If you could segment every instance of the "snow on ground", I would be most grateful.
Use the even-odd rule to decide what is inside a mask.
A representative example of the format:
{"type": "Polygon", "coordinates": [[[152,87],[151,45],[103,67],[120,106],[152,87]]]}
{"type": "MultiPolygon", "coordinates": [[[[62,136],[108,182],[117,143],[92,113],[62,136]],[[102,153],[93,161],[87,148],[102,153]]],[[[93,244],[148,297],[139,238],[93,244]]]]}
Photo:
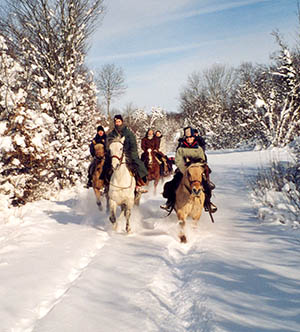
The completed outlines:
{"type": "MultiPolygon", "coordinates": [[[[270,160],[269,152],[250,151],[246,152],[229,151],[209,154],[209,163],[213,171],[211,178],[216,184],[213,201],[218,207],[213,225],[205,212],[202,217],[198,229],[188,229],[188,244],[179,244],[177,237],[176,217],[174,213],[169,216],[158,207],[165,201],[160,194],[154,195],[151,189],[142,199],[140,206],[135,209],[132,216],[134,235],[113,232],[106,213],[97,210],[92,190],[80,189],[62,192],[59,199],[36,202],[3,214],[7,223],[0,224],[0,332],[138,332],[142,331],[203,332],[296,332],[300,331],[300,250],[299,231],[288,231],[288,226],[280,225],[261,224],[256,217],[257,212],[251,205],[247,184],[248,176],[257,172],[257,167],[270,160]]],[[[163,190],[160,183],[158,194],[163,190]]]]}

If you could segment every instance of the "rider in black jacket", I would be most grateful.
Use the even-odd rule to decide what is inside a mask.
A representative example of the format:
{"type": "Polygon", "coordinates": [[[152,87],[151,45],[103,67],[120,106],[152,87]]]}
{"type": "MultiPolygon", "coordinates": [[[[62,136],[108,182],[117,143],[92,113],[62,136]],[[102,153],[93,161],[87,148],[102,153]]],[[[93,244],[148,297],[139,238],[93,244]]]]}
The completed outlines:
{"type": "Polygon", "coordinates": [[[95,170],[96,164],[95,145],[98,144],[103,144],[105,148],[106,146],[106,135],[103,126],[98,126],[97,129],[97,133],[91,142],[89,147],[90,149],[90,154],[92,155],[93,159],[89,166],[88,171],[88,179],[87,188],[92,187],[92,177],[95,170]]]}

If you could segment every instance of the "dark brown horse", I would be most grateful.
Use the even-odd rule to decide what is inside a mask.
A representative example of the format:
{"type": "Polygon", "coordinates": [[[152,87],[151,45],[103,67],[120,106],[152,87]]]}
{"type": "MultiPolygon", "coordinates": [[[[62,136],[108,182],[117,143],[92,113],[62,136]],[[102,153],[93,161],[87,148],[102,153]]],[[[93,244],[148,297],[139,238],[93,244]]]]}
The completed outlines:
{"type": "Polygon", "coordinates": [[[96,198],[96,202],[100,211],[103,209],[102,206],[101,199],[103,195],[107,198],[107,189],[105,185],[104,180],[99,178],[102,172],[105,160],[105,149],[103,144],[96,144],[95,147],[95,152],[96,158],[95,160],[96,164],[92,179],[93,188],[96,198]]]}

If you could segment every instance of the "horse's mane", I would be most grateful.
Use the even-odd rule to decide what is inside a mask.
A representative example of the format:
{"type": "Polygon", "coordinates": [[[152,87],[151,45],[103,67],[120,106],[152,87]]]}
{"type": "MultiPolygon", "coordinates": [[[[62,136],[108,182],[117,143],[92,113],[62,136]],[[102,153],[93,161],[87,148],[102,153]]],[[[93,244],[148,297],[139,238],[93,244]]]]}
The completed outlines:
{"type": "Polygon", "coordinates": [[[114,142],[120,142],[121,144],[121,138],[123,138],[119,135],[118,135],[114,137],[112,137],[107,139],[107,142],[108,146],[114,142]]]}
{"type": "Polygon", "coordinates": [[[206,163],[206,162],[202,160],[204,159],[199,158],[192,158],[188,160],[185,164],[187,167],[188,168],[193,165],[199,166],[203,167],[206,163]]]}
{"type": "MultiPolygon", "coordinates": [[[[133,164],[132,161],[130,154],[126,150],[124,151],[125,155],[125,161],[127,166],[132,173],[135,173],[135,169],[133,164]]],[[[125,144],[121,141],[124,136],[122,136],[118,135],[108,140],[108,146],[111,146],[109,145],[115,142],[119,142],[123,145],[125,144]]]]}

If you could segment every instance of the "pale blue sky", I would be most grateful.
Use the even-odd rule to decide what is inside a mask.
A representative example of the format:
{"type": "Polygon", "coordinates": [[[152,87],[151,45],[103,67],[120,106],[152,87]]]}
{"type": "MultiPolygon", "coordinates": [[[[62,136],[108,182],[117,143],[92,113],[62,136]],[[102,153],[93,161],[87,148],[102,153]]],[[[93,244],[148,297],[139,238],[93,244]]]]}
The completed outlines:
{"type": "Polygon", "coordinates": [[[124,108],[130,101],[136,106],[150,110],[152,106],[159,106],[168,111],[174,111],[178,109],[180,91],[187,81],[187,77],[194,71],[201,71],[216,63],[236,66],[245,61],[251,61],[255,63],[265,63],[269,61],[270,54],[278,48],[270,33],[277,28],[291,45],[295,45],[296,33],[299,29],[297,17],[297,0],[105,0],[106,13],[101,24],[94,34],[87,60],[90,69],[100,68],[103,64],[112,63],[123,68],[128,86],[126,94],[117,102],[113,103],[113,107],[124,108]]]}

